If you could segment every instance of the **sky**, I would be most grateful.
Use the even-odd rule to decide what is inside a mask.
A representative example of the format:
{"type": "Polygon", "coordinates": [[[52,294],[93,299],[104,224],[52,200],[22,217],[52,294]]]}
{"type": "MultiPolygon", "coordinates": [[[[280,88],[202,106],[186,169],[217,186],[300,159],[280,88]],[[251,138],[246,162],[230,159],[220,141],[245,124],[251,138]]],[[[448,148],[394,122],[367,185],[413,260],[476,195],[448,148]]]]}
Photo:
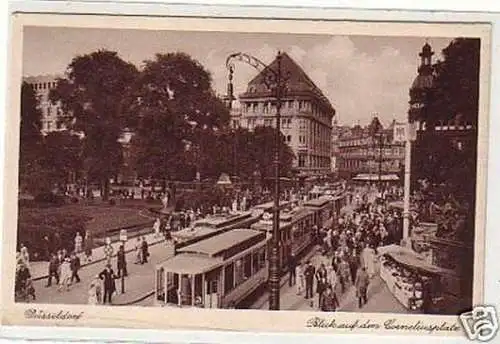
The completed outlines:
{"type": "MultiPolygon", "coordinates": [[[[121,58],[141,68],[144,61],[154,59],[156,53],[181,52],[187,53],[204,65],[212,75],[214,88],[218,94],[225,94],[228,74],[225,64],[228,55],[237,52],[249,53],[267,64],[272,62],[279,50],[286,52],[298,63],[328,98],[336,110],[337,122],[342,125],[367,124],[375,114],[380,118],[384,127],[394,120],[404,121],[408,110],[409,88],[416,75],[420,59],[417,55],[427,40],[436,53],[434,59],[440,58],[440,52],[451,42],[450,38],[356,36],[342,36],[222,32],[198,32],[73,28],[25,27],[23,47],[23,77],[47,74],[63,74],[73,57],[102,49],[117,51],[121,58]]],[[[259,72],[242,62],[236,64],[233,81],[236,95],[245,91],[247,83],[259,72]]]]}

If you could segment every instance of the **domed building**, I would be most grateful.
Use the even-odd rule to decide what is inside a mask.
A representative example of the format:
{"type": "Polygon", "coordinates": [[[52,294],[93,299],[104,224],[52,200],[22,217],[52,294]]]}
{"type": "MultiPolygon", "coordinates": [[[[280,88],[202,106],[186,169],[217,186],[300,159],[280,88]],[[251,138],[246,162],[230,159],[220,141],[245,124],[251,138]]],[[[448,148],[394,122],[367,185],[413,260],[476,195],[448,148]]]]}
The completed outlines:
{"type": "Polygon", "coordinates": [[[432,96],[432,90],[434,87],[434,76],[432,62],[432,57],[434,54],[430,45],[426,43],[419,54],[422,62],[418,68],[418,74],[412,84],[409,92],[410,98],[409,120],[412,122],[418,122],[420,130],[424,128],[428,118],[427,108],[432,96]]]}

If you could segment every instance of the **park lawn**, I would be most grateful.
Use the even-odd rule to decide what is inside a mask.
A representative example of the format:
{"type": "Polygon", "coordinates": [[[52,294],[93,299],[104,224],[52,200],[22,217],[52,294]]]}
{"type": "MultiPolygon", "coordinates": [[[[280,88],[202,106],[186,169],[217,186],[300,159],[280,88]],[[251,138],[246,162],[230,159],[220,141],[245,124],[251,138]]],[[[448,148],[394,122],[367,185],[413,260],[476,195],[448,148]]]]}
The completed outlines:
{"type": "Polygon", "coordinates": [[[151,223],[152,219],[142,216],[139,209],[130,209],[119,207],[102,205],[98,206],[86,205],[67,205],[62,207],[42,208],[20,208],[19,213],[20,222],[29,222],[24,224],[35,226],[42,224],[51,218],[56,218],[63,217],[68,220],[74,218],[79,220],[84,219],[84,228],[91,231],[94,236],[102,233],[107,230],[151,223]]]}

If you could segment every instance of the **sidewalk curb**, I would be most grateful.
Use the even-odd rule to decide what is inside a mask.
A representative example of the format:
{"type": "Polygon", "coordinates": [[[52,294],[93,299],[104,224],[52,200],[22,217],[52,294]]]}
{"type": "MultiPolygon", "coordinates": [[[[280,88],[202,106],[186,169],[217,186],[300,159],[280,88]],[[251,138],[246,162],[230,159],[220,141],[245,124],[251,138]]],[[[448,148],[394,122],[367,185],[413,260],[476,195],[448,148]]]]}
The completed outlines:
{"type": "Polygon", "coordinates": [[[140,302],[146,299],[155,294],[155,290],[153,288],[153,290],[144,295],[137,298],[131,301],[124,302],[122,303],[117,303],[113,305],[117,306],[127,306],[132,305],[136,303],[140,302]]]}
{"type": "MultiPolygon", "coordinates": [[[[106,257],[95,260],[93,260],[89,263],[87,263],[81,266],[81,269],[91,265],[105,261],[107,259],[106,257]]],[[[32,281],[37,281],[45,279],[46,279],[50,276],[47,274],[46,275],[40,276],[33,278],[32,277],[32,281]]],[[[160,241],[155,241],[148,244],[149,246],[153,246],[162,242],[164,241],[162,240],[158,240],[160,241]]],[[[128,249],[130,250],[125,250],[125,252],[126,254],[134,251],[136,249],[128,249]]],[[[117,254],[113,254],[112,257],[116,257],[117,254]]],[[[102,245],[101,247],[98,248],[102,248],[102,245]]],[[[49,264],[49,262],[46,263],[49,264]]]]}

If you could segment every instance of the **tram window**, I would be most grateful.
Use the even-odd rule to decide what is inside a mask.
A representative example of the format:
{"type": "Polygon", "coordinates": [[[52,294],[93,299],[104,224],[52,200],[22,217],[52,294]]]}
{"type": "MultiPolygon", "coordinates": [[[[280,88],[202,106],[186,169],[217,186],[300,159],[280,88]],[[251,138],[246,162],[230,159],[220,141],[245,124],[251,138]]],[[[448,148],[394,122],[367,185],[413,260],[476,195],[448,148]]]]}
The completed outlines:
{"type": "Polygon", "coordinates": [[[266,250],[267,249],[263,248],[260,253],[260,257],[259,262],[261,268],[264,268],[266,263],[266,250]]]}
{"type": "Polygon", "coordinates": [[[203,281],[202,274],[199,274],[195,275],[195,287],[194,289],[195,301],[194,305],[199,307],[203,307],[203,281]]]}
{"type": "Polygon", "coordinates": [[[234,274],[235,286],[237,286],[241,284],[244,280],[244,271],[243,258],[239,259],[235,262],[234,274]]]}
{"type": "Polygon", "coordinates": [[[245,278],[248,278],[252,276],[252,264],[251,257],[252,259],[252,255],[251,253],[247,255],[246,255],[244,259],[244,274],[245,278]]]}
{"type": "Polygon", "coordinates": [[[254,275],[260,268],[259,259],[259,254],[260,253],[257,252],[253,253],[252,262],[253,267],[253,271],[254,275]]]}
{"type": "Polygon", "coordinates": [[[230,291],[234,288],[234,264],[232,263],[225,267],[224,283],[225,289],[225,293],[229,292],[230,291]]]}
{"type": "Polygon", "coordinates": [[[181,305],[185,305],[190,306],[193,304],[192,295],[192,281],[191,276],[187,275],[181,275],[181,282],[180,291],[181,305]]]}
{"type": "Polygon", "coordinates": [[[165,302],[165,272],[163,268],[157,270],[157,279],[156,284],[157,296],[157,300],[164,302],[165,302]]]}

